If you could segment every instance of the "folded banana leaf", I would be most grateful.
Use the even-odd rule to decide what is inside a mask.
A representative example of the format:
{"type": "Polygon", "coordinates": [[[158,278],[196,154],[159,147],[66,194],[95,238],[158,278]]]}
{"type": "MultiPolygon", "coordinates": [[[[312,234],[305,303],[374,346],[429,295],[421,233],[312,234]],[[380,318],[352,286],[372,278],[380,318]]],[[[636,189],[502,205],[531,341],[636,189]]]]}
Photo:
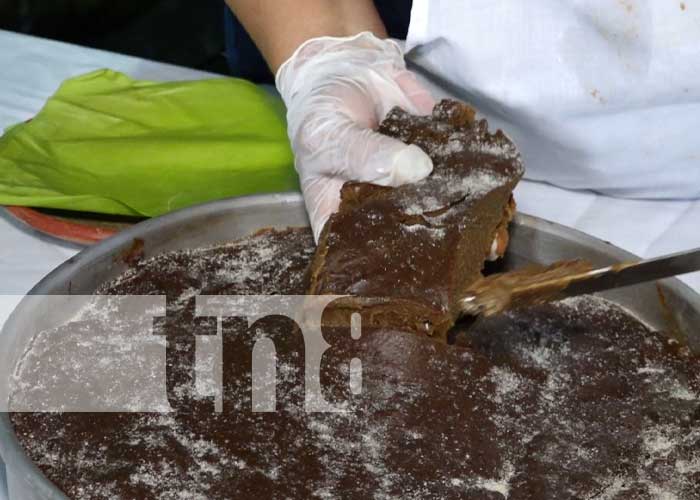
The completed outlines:
{"type": "Polygon", "coordinates": [[[256,193],[299,190],[287,135],[282,102],[262,89],[246,81],[228,78],[189,82],[159,83],[133,80],[123,74],[108,70],[100,70],[65,82],[32,121],[9,128],[0,139],[0,205],[17,205],[112,214],[150,217],[202,202],[256,193]]]}

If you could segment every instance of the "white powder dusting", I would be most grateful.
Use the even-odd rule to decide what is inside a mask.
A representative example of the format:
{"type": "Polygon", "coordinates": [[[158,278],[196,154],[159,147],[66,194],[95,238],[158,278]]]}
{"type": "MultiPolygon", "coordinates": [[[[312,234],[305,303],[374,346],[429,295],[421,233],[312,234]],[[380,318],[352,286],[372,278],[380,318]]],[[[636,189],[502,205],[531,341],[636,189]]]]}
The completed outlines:
{"type": "Polygon", "coordinates": [[[446,229],[438,227],[433,227],[427,226],[423,224],[414,224],[410,225],[402,225],[403,230],[410,233],[425,232],[429,234],[433,238],[437,240],[443,239],[446,234],[446,229]]]}
{"type": "Polygon", "coordinates": [[[515,467],[509,462],[505,462],[497,478],[484,478],[480,477],[472,478],[450,478],[449,483],[452,487],[467,490],[484,490],[490,492],[501,494],[505,499],[509,498],[511,487],[510,483],[516,474],[515,467]]]}
{"type": "Polygon", "coordinates": [[[508,462],[506,462],[498,478],[494,479],[488,479],[480,478],[475,481],[474,487],[501,494],[507,499],[510,493],[510,482],[515,474],[515,468],[508,462]]]}
{"type": "Polygon", "coordinates": [[[666,457],[678,443],[678,442],[671,437],[678,433],[678,428],[651,427],[643,435],[643,441],[646,452],[654,459],[661,457],[666,457]]]}
{"type": "Polygon", "coordinates": [[[599,494],[594,497],[597,500],[615,500],[621,492],[622,493],[628,489],[629,484],[626,479],[619,477],[615,477],[599,494]]]}
{"type": "Polygon", "coordinates": [[[476,137],[469,133],[458,131],[451,134],[445,143],[438,143],[428,148],[431,156],[439,158],[447,158],[454,155],[458,155],[467,151],[472,154],[485,155],[505,159],[513,160],[519,158],[519,152],[513,143],[509,141],[504,141],[494,140],[488,137],[476,137]]]}
{"type": "Polygon", "coordinates": [[[467,142],[458,135],[454,135],[447,143],[441,144],[431,150],[432,154],[440,158],[444,158],[455,154],[463,152],[467,147],[467,142]]]}
{"type": "Polygon", "coordinates": [[[408,215],[413,216],[418,215],[422,215],[427,212],[432,212],[437,211],[444,208],[444,204],[440,203],[438,199],[433,196],[425,196],[418,202],[414,202],[404,207],[404,212],[408,215]]]}
{"type": "MultiPolygon", "coordinates": [[[[617,390],[618,377],[637,377],[657,399],[661,409],[673,403],[677,415],[697,411],[698,396],[669,359],[669,364],[658,362],[651,364],[639,359],[637,345],[641,342],[660,350],[665,342],[639,331],[636,343],[630,336],[626,345],[616,345],[618,332],[590,332],[592,336],[622,352],[630,348],[629,354],[620,354],[630,367],[625,375],[616,375],[616,368],[598,354],[589,356],[585,350],[573,349],[558,330],[562,325],[548,322],[547,318],[535,318],[529,328],[543,333],[539,342],[532,345],[522,344],[516,352],[526,367],[540,371],[546,378],[539,388],[535,408],[540,427],[550,430],[543,434],[531,432],[532,421],[519,417],[526,405],[532,411],[530,396],[533,386],[523,383],[521,376],[498,367],[492,367],[487,377],[491,383],[491,400],[505,410],[492,417],[498,428],[520,436],[520,446],[504,452],[512,464],[522,459],[518,449],[528,450],[536,442],[546,442],[537,458],[545,466],[583,471],[594,471],[601,458],[601,450],[590,446],[578,438],[593,427],[596,416],[586,414],[585,406],[568,408],[566,402],[572,394],[589,390],[617,390]],[[593,374],[573,379],[568,369],[578,366],[594,366],[593,374]]],[[[658,422],[645,418],[637,451],[630,450],[626,456],[634,463],[628,473],[599,479],[602,488],[591,498],[615,500],[628,491],[644,491],[652,498],[681,500],[696,498],[690,491],[696,491],[692,477],[700,468],[700,450],[693,451],[693,443],[700,443],[700,428],[678,425],[662,419],[658,422]]],[[[575,321],[581,317],[616,318],[627,314],[623,309],[605,300],[591,297],[580,297],[560,302],[558,306],[563,316],[575,321]]],[[[629,418],[642,410],[637,404],[631,402],[630,413],[617,415],[621,419],[629,418]]],[[[590,498],[581,491],[579,495],[572,489],[572,497],[590,498]]],[[[453,485],[469,485],[466,480],[459,478],[453,485]]],[[[487,486],[502,486],[507,483],[494,481],[487,486]]],[[[602,403],[599,411],[605,411],[602,403]]]]}
{"type": "Polygon", "coordinates": [[[675,399],[686,401],[700,401],[700,396],[696,393],[692,391],[686,386],[677,380],[673,380],[672,387],[670,392],[670,396],[675,399]]]}
{"type": "Polygon", "coordinates": [[[637,372],[639,374],[664,374],[666,371],[666,369],[661,367],[646,366],[638,369],[637,372]]]}
{"type": "Polygon", "coordinates": [[[494,385],[495,391],[493,398],[496,403],[503,403],[509,395],[517,391],[523,382],[522,378],[512,372],[509,369],[496,366],[491,369],[490,378],[494,385]]]}
{"type": "Polygon", "coordinates": [[[677,460],[675,464],[675,468],[678,474],[687,475],[693,474],[700,473],[700,456],[699,456],[693,460],[677,460]]]}

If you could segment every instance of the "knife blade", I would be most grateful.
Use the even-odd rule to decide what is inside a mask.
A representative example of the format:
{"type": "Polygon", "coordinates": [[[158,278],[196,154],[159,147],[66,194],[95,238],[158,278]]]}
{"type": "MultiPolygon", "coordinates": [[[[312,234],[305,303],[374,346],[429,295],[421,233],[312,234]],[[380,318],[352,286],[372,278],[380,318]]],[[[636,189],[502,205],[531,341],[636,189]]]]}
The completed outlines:
{"type": "Polygon", "coordinates": [[[555,264],[546,268],[532,268],[490,276],[476,283],[458,303],[462,315],[479,315],[490,316],[515,307],[521,307],[581,295],[630,286],[692,272],[700,271],[700,248],[640,261],[616,264],[597,269],[582,261],[571,261],[555,264]]]}

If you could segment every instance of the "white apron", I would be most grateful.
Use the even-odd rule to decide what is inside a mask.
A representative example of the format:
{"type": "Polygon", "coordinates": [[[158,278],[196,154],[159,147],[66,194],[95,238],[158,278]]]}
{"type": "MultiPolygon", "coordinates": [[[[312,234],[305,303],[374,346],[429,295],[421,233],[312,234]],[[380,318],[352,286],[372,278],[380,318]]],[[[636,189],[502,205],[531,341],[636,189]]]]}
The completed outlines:
{"type": "Polygon", "coordinates": [[[412,62],[441,79],[455,95],[473,104],[492,124],[508,133],[522,151],[529,179],[548,182],[565,188],[586,189],[620,197],[686,199],[700,198],[700,0],[415,0],[407,44],[412,62]]]}

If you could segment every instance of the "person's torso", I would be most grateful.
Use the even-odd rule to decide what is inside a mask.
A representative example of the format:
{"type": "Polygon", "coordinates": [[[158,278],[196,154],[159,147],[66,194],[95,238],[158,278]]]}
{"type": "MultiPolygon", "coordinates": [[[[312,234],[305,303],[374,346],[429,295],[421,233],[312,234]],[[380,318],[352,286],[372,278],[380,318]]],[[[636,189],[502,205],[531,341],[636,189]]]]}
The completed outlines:
{"type": "Polygon", "coordinates": [[[590,189],[621,196],[642,197],[700,197],[700,1],[670,2],[651,0],[457,0],[415,0],[406,48],[416,48],[410,56],[416,64],[439,77],[457,96],[471,102],[494,125],[505,130],[520,147],[531,179],[547,181],[564,187],[590,189]]]}

